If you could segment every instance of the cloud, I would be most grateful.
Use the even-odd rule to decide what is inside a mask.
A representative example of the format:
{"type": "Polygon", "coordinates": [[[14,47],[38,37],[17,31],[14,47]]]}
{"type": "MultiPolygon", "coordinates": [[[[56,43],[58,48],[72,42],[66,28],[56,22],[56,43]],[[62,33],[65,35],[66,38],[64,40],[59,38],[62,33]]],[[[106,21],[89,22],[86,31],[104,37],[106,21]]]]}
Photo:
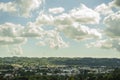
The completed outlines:
{"type": "Polygon", "coordinates": [[[33,23],[37,26],[46,25],[53,25],[54,19],[55,18],[51,15],[46,14],[42,13],[41,15],[40,13],[38,17],[37,17],[35,22],[33,23]]]}
{"type": "Polygon", "coordinates": [[[44,37],[45,38],[40,39],[42,40],[40,41],[35,45],[42,46],[46,46],[44,45],[50,46],[50,48],[58,49],[59,48],[64,48],[69,46],[68,43],[64,42],[64,41],[60,35],[60,33],[55,30],[49,30],[44,33],[46,33],[44,37]]]}
{"type": "Polygon", "coordinates": [[[25,37],[23,38],[27,37],[25,38],[30,37],[41,37],[42,35],[43,33],[44,35],[44,30],[40,27],[36,27],[33,23],[29,22],[27,26],[22,26],[19,24],[7,23],[0,25],[0,37],[8,37],[12,38],[21,37],[25,37]]]}
{"type": "Polygon", "coordinates": [[[22,38],[23,37],[27,37],[25,38],[30,37],[32,38],[33,36],[33,38],[36,37],[43,37],[44,33],[44,30],[40,27],[36,26],[32,23],[31,22],[29,23],[28,24],[26,27],[25,26],[21,33],[22,38]]]}
{"type": "Polygon", "coordinates": [[[112,40],[100,40],[96,42],[90,42],[92,43],[85,45],[89,48],[90,47],[95,47],[105,49],[111,49],[113,47],[112,40]]]}
{"type": "Polygon", "coordinates": [[[40,6],[43,2],[43,0],[16,0],[15,3],[17,5],[17,9],[18,9],[20,14],[25,17],[30,17],[30,13],[36,9],[40,7],[40,6]]]}
{"type": "Polygon", "coordinates": [[[9,12],[16,12],[17,8],[16,10],[16,5],[14,3],[10,2],[6,3],[0,2],[0,11],[9,12]]]}
{"type": "MultiPolygon", "coordinates": [[[[63,33],[64,33],[64,35],[72,39],[77,40],[83,40],[95,38],[95,39],[97,38],[101,38],[102,36],[100,32],[96,29],[92,29],[88,27],[85,26],[85,24],[95,24],[99,23],[100,17],[99,13],[98,13],[93,10],[88,8],[84,5],[81,5],[80,8],[70,10],[68,13],[63,13],[56,16],[54,16],[50,14],[42,13],[40,13],[38,17],[37,17],[35,22],[32,22],[33,25],[39,27],[39,26],[43,27],[41,26],[46,26],[51,25],[49,26],[54,26],[55,30],[56,28],[58,32],[63,33]],[[82,24],[84,25],[81,25],[82,24]]],[[[35,31],[30,31],[33,32],[35,31]]],[[[41,32],[40,30],[39,32],[41,32]]],[[[55,34],[54,35],[55,37],[55,34]]]]}
{"type": "MultiPolygon", "coordinates": [[[[94,10],[89,8],[82,4],[79,8],[75,8],[67,12],[63,13],[64,9],[63,7],[49,9],[50,14],[44,12],[40,12],[40,13],[37,18],[33,22],[29,22],[24,26],[23,26],[19,24],[9,23],[5,23],[0,25],[0,45],[13,45],[17,46],[16,48],[12,48],[12,53],[22,53],[22,49],[20,45],[26,42],[27,42],[28,38],[36,39],[37,37],[38,41],[37,45],[44,46],[48,46],[51,48],[55,48],[55,49],[67,47],[70,45],[62,38],[61,33],[65,35],[64,36],[77,41],[92,39],[99,39],[103,36],[102,35],[99,31],[99,30],[91,28],[85,25],[92,24],[98,24],[100,20],[100,14],[94,10]],[[53,29],[49,30],[47,30],[43,28],[45,26],[53,26],[53,29]],[[53,15],[56,14],[58,15],[53,15]],[[59,14],[60,13],[62,14],[59,14]]],[[[14,4],[17,11],[19,15],[26,17],[30,17],[32,12],[37,9],[39,8],[42,3],[43,0],[25,0],[27,1],[21,0],[16,0],[10,3],[13,4],[14,4]]]]}
{"type": "Polygon", "coordinates": [[[54,17],[54,24],[55,26],[59,26],[62,25],[60,26],[65,25],[69,25],[73,24],[74,21],[73,20],[69,14],[68,13],[64,13],[60,15],[54,17]]]}
{"type": "Polygon", "coordinates": [[[8,46],[8,52],[11,54],[15,55],[19,55],[23,54],[23,48],[22,50],[21,45],[13,45],[15,46],[10,46],[12,47],[8,46]]]}
{"type": "MultiPolygon", "coordinates": [[[[75,18],[74,16],[74,18],[72,17],[70,13],[64,13],[57,16],[48,15],[43,13],[41,14],[37,17],[37,18],[35,22],[32,23],[37,26],[42,26],[40,25],[44,26],[48,26],[49,25],[54,26],[55,30],[56,28],[58,32],[64,33],[64,35],[70,38],[76,40],[80,40],[78,41],[82,40],[95,38],[95,39],[97,38],[101,38],[102,36],[100,32],[96,29],[92,29],[83,25],[80,24],[84,22],[83,21],[81,22],[79,21],[78,23],[75,18]]],[[[84,24],[89,24],[87,23],[91,24],[89,23],[94,24],[90,22],[92,21],[91,20],[87,22],[85,20],[84,24]]],[[[86,18],[88,17],[84,17],[84,19],[86,18]]],[[[82,21],[83,18],[81,18],[82,21]]],[[[82,15],[80,16],[82,17],[82,15]]],[[[77,18],[77,15],[76,17],[77,18]]]]}
{"type": "MultiPolygon", "coordinates": [[[[26,43],[28,38],[34,38],[34,39],[38,38],[39,42],[37,45],[44,45],[42,46],[47,45],[51,47],[49,48],[57,48],[55,49],[60,48],[66,47],[68,46],[67,43],[65,43],[61,36],[58,34],[60,33],[55,30],[44,30],[40,25],[39,27],[34,24],[35,23],[30,22],[26,25],[28,26],[22,26],[18,24],[8,23],[7,23],[0,25],[0,45],[10,45],[8,46],[17,45],[15,46],[22,45],[24,43],[26,43]]],[[[19,53],[17,52],[22,50],[20,48],[14,48],[13,53],[19,53]]]]}
{"type": "Polygon", "coordinates": [[[64,8],[63,7],[60,7],[56,8],[51,8],[50,7],[49,12],[53,14],[58,14],[63,12],[64,10],[64,8]]]}
{"type": "Polygon", "coordinates": [[[79,8],[73,9],[67,12],[68,13],[63,13],[56,16],[50,14],[42,13],[40,12],[39,16],[37,17],[35,22],[32,22],[37,26],[39,26],[44,25],[42,26],[48,25],[55,26],[60,28],[60,26],[66,26],[71,25],[75,23],[82,24],[98,24],[100,19],[100,17],[99,13],[91,9],[86,7],[85,5],[81,5],[79,8]]]}
{"type": "Polygon", "coordinates": [[[89,8],[82,4],[81,4],[80,8],[72,9],[69,14],[75,22],[81,23],[84,24],[95,24],[99,23],[100,17],[99,13],[89,8]]]}
{"type": "Polygon", "coordinates": [[[0,10],[4,12],[8,12],[17,13],[17,14],[26,18],[31,17],[32,10],[33,11],[37,9],[41,6],[44,1],[45,0],[24,0],[26,1],[22,0],[13,0],[12,2],[2,3],[4,2],[0,3],[0,10]]]}
{"type": "Polygon", "coordinates": [[[48,44],[51,48],[55,48],[55,49],[68,47],[68,44],[65,42],[64,41],[60,35],[60,33],[55,30],[48,30],[50,31],[46,31],[46,36],[45,40],[46,44],[48,44]]]}
{"type": "Polygon", "coordinates": [[[83,40],[95,38],[101,38],[101,36],[102,36],[100,32],[97,31],[99,30],[94,29],[90,29],[90,28],[83,25],[75,24],[74,24],[70,26],[66,26],[62,31],[65,35],[66,36],[72,39],[80,41],[83,40]]]}
{"type": "Polygon", "coordinates": [[[108,4],[111,6],[112,7],[120,8],[120,0],[114,0],[108,4]]]}
{"type": "Polygon", "coordinates": [[[7,23],[0,25],[0,36],[7,37],[20,37],[20,32],[21,34],[22,30],[24,27],[19,24],[7,23]]]}
{"type": "Polygon", "coordinates": [[[120,12],[119,11],[117,12],[112,14],[106,17],[105,16],[104,22],[107,26],[106,30],[105,31],[106,34],[110,37],[115,38],[119,38],[120,36],[120,12]]]}
{"type": "Polygon", "coordinates": [[[85,45],[88,47],[95,47],[105,49],[111,49],[115,50],[120,51],[120,11],[110,14],[104,18],[103,22],[106,26],[105,30],[104,31],[106,39],[97,41],[95,42],[90,42],[92,43],[85,45]]]}
{"type": "Polygon", "coordinates": [[[23,54],[22,49],[19,45],[22,45],[27,42],[27,38],[23,37],[21,37],[21,34],[24,28],[24,27],[19,24],[7,23],[3,23],[5,24],[1,24],[0,27],[0,46],[5,46],[3,45],[10,46],[17,46],[12,48],[9,50],[9,53],[16,54],[22,54],[22,52],[23,54]]]}
{"type": "Polygon", "coordinates": [[[118,39],[107,39],[105,40],[100,40],[96,42],[92,42],[92,43],[86,45],[88,48],[93,47],[95,47],[105,49],[111,49],[115,50],[120,51],[120,40],[118,39]]]}
{"type": "Polygon", "coordinates": [[[54,17],[54,24],[55,26],[66,25],[71,25],[76,22],[76,23],[83,24],[98,24],[100,19],[100,17],[99,13],[94,11],[94,10],[91,9],[86,7],[86,6],[82,4],[79,8],[76,8],[71,10],[67,13],[63,13],[59,15],[54,17]]]}
{"type": "Polygon", "coordinates": [[[108,15],[113,13],[113,12],[110,6],[103,3],[104,4],[99,5],[95,8],[95,12],[96,11],[102,14],[103,15],[108,15]]]}
{"type": "Polygon", "coordinates": [[[23,37],[42,37],[43,33],[44,34],[41,28],[35,27],[28,27],[24,29],[21,35],[23,37]]]}
{"type": "Polygon", "coordinates": [[[26,38],[18,37],[14,38],[10,37],[0,37],[0,45],[8,45],[21,44],[25,43],[27,40],[26,38]]]}

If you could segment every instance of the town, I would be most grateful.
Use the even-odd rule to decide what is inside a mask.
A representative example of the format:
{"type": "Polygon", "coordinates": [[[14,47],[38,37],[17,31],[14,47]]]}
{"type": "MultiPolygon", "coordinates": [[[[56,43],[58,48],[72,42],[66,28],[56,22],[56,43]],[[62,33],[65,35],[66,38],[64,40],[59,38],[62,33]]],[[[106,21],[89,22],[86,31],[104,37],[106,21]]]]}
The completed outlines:
{"type": "MultiPolygon", "coordinates": [[[[90,75],[105,75],[105,74],[109,74],[115,71],[116,68],[120,68],[118,66],[117,67],[115,66],[113,67],[113,66],[103,66],[103,65],[99,66],[96,65],[95,67],[94,65],[90,66],[89,65],[74,65],[75,62],[75,60],[73,61],[73,65],[55,65],[55,64],[51,64],[49,63],[49,64],[47,64],[48,62],[44,59],[45,61],[43,61],[44,62],[44,64],[42,63],[41,64],[38,64],[39,61],[38,61],[39,60],[34,58],[34,59],[31,60],[32,62],[30,62],[29,64],[28,63],[30,60],[28,60],[28,58],[24,58],[25,59],[17,58],[16,57],[15,58],[13,57],[13,58],[2,58],[2,60],[4,63],[1,63],[1,65],[0,65],[0,80],[32,80],[32,78],[31,77],[34,77],[34,78],[37,77],[38,79],[33,79],[33,80],[44,80],[40,78],[44,76],[45,77],[46,76],[46,77],[52,77],[52,78],[56,76],[61,77],[58,79],[56,78],[56,80],[71,80],[71,79],[69,79],[70,77],[78,76],[78,75],[80,76],[81,75],[81,76],[86,76],[85,79],[78,79],[78,80],[91,80],[89,78],[90,75]],[[22,61],[22,65],[19,60],[21,60],[22,61]],[[36,59],[38,62],[36,62],[36,59]],[[45,61],[47,62],[46,64],[45,61]],[[18,60],[19,62],[17,62],[18,60]],[[64,79],[61,78],[64,78],[64,79]],[[26,60],[26,61],[25,60],[26,60]],[[28,60],[28,61],[27,60],[28,60]],[[35,61],[35,62],[34,62],[35,61]],[[36,62],[36,63],[35,62],[36,62]],[[19,64],[18,63],[19,63],[19,64]],[[87,76],[86,76],[87,75],[87,76]],[[89,76],[88,75],[89,75],[89,76]],[[30,78],[31,78],[31,79],[30,78]]],[[[45,58],[47,59],[50,60],[49,58],[45,58]]],[[[43,59],[40,59],[41,62],[43,59]]],[[[50,79],[46,79],[46,80],[50,80],[50,79]]],[[[54,58],[51,58],[53,60],[54,58]]],[[[93,59],[90,60],[93,61],[93,59]]],[[[31,59],[30,57],[29,59],[31,59]]],[[[57,60],[56,58],[55,59],[57,60]]],[[[58,58],[59,59],[59,58],[58,58]]],[[[77,60],[78,60],[78,59],[77,60]]],[[[107,59],[106,59],[107,60],[107,59]]],[[[76,80],[76,79],[75,79],[76,80]]]]}

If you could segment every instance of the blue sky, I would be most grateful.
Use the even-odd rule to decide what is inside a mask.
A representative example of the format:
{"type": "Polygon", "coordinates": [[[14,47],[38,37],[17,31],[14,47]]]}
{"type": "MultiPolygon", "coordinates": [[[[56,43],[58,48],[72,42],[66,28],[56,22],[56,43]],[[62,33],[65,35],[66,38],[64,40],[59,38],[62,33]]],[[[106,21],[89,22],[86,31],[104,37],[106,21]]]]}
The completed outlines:
{"type": "Polygon", "coordinates": [[[112,58],[119,58],[120,50],[120,27],[120,14],[119,9],[120,11],[120,5],[118,4],[119,0],[0,0],[0,52],[1,50],[0,55],[2,57],[11,56],[44,57],[83,57],[112,58]]]}

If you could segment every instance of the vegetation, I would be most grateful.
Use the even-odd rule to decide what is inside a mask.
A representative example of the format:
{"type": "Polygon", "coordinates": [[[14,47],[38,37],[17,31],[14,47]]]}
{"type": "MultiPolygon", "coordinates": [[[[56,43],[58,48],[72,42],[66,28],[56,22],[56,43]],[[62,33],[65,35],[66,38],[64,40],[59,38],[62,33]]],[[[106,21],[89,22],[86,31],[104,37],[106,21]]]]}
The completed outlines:
{"type": "MultiPolygon", "coordinates": [[[[26,76],[15,77],[14,79],[8,79],[11,80],[120,80],[120,69],[116,68],[114,71],[108,74],[83,74],[85,75],[82,74],[70,76],[65,75],[67,76],[62,76],[50,75],[52,76],[44,75],[40,75],[26,76]]],[[[0,78],[0,80],[8,80],[6,79],[0,78]]]]}
{"type": "MultiPolygon", "coordinates": [[[[4,72],[6,72],[6,73],[3,74],[9,73],[5,71],[3,70],[8,70],[10,74],[11,72],[12,74],[16,73],[20,74],[22,75],[18,75],[13,77],[7,77],[9,78],[2,76],[4,75],[0,74],[0,80],[120,80],[120,59],[114,59],[116,58],[111,59],[103,58],[96,59],[98,58],[57,58],[53,57],[49,58],[36,58],[20,57],[7,57],[3,58],[0,58],[0,70],[4,72]],[[107,68],[111,67],[110,68],[114,69],[114,71],[107,73],[100,73],[96,74],[92,73],[88,73],[84,71],[84,73],[80,73],[75,75],[53,75],[55,74],[51,75],[46,75],[46,72],[49,72],[49,68],[48,71],[44,70],[40,71],[39,66],[43,66],[43,67],[51,65],[49,66],[55,66],[60,65],[58,66],[63,65],[61,66],[65,65],[69,66],[69,68],[72,66],[85,66],[94,67],[94,66],[99,68],[101,66],[106,66],[107,68]],[[36,70],[40,72],[44,72],[44,74],[42,75],[38,74],[34,74],[36,73],[32,71],[26,71],[25,73],[25,70],[28,70],[29,67],[33,67],[33,69],[35,65],[36,67],[37,65],[36,70]],[[14,70],[15,68],[19,68],[15,70],[14,70]]],[[[60,72],[60,70],[55,69],[54,68],[53,73],[57,74],[56,73],[60,72]]],[[[31,70],[30,68],[29,70],[31,70]]]]}
{"type": "Polygon", "coordinates": [[[7,64],[16,64],[25,66],[34,65],[32,66],[37,65],[69,65],[67,66],[72,65],[76,65],[87,66],[91,66],[89,67],[94,66],[104,66],[115,67],[119,67],[120,65],[120,59],[114,59],[116,58],[111,59],[107,58],[57,58],[53,57],[47,58],[35,58],[21,57],[6,57],[4,58],[0,58],[0,63],[1,65],[4,64],[2,65],[7,64]]]}

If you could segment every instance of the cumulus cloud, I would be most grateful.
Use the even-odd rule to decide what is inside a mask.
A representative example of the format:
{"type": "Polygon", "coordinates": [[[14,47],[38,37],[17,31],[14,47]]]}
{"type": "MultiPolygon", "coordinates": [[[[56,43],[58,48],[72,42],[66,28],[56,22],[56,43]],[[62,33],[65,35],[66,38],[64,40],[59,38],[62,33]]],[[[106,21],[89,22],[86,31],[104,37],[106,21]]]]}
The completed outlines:
{"type": "Polygon", "coordinates": [[[0,25],[0,45],[6,45],[17,44],[21,44],[25,42],[26,40],[26,38],[23,38],[20,36],[23,28],[24,27],[19,24],[7,23],[0,25]]]}
{"type": "Polygon", "coordinates": [[[18,45],[22,45],[23,44],[27,42],[27,38],[23,37],[21,37],[22,30],[25,28],[19,24],[7,23],[3,23],[5,24],[1,24],[0,27],[0,46],[4,46],[4,45],[8,46],[12,46],[16,45],[17,47],[11,48],[10,52],[11,51],[13,51],[9,53],[19,54],[22,54],[22,48],[20,46],[18,47],[18,45]]]}
{"type": "Polygon", "coordinates": [[[58,26],[61,25],[71,25],[76,22],[76,23],[83,24],[95,24],[99,23],[100,17],[99,13],[94,11],[94,10],[91,9],[82,4],[80,7],[81,8],[76,8],[71,10],[67,13],[64,13],[60,15],[54,17],[54,25],[58,26]]]}
{"type": "Polygon", "coordinates": [[[96,11],[104,15],[108,15],[113,13],[112,8],[110,6],[103,3],[104,4],[99,5],[95,8],[95,12],[96,11]]]}
{"type": "Polygon", "coordinates": [[[113,0],[113,1],[108,4],[112,7],[115,7],[120,8],[120,0],[113,0]]]}
{"type": "Polygon", "coordinates": [[[111,37],[115,37],[119,38],[120,36],[120,12],[115,12],[117,13],[114,13],[108,16],[104,19],[104,23],[108,26],[107,27],[105,31],[106,34],[111,37]]]}
{"type": "Polygon", "coordinates": [[[8,45],[21,44],[25,43],[27,39],[26,38],[18,37],[14,38],[10,37],[0,37],[0,45],[8,45]]]}
{"type": "MultiPolygon", "coordinates": [[[[58,32],[55,30],[44,30],[40,25],[39,27],[34,24],[35,23],[29,22],[26,26],[22,26],[18,24],[8,23],[7,23],[0,25],[0,44],[1,46],[6,45],[11,46],[16,45],[14,46],[23,45],[21,44],[26,43],[28,38],[36,38],[34,39],[38,38],[39,42],[37,45],[41,45],[44,46],[46,45],[51,47],[49,48],[55,48],[55,49],[59,48],[63,48],[68,46],[69,45],[65,42],[64,41],[60,35],[59,32],[58,32]]],[[[22,53],[22,48],[20,47],[15,47],[17,48],[12,48],[10,53],[22,53]]]]}
{"type": "Polygon", "coordinates": [[[26,18],[31,16],[32,11],[36,10],[37,9],[41,6],[44,1],[45,0],[13,0],[12,2],[2,3],[4,2],[0,3],[0,10],[6,12],[10,12],[14,13],[12,12],[16,13],[21,16],[26,17],[26,18]]]}
{"type": "Polygon", "coordinates": [[[1,2],[0,5],[0,11],[9,12],[16,12],[17,8],[16,10],[16,4],[15,4],[11,2],[5,3],[1,2]]]}
{"type": "Polygon", "coordinates": [[[41,14],[40,13],[38,17],[37,17],[35,22],[33,23],[37,26],[46,25],[53,25],[54,17],[51,15],[46,14],[42,13],[41,14]]]}
{"type": "Polygon", "coordinates": [[[49,12],[53,14],[58,14],[63,12],[64,10],[64,8],[63,7],[60,7],[56,8],[51,8],[50,7],[49,12]]]}
{"type": "Polygon", "coordinates": [[[105,49],[113,49],[119,51],[120,51],[120,11],[110,14],[106,17],[105,17],[103,21],[106,26],[105,31],[104,29],[105,37],[108,39],[103,40],[95,41],[97,42],[92,42],[89,44],[87,44],[87,47],[95,47],[105,49]]]}
{"type": "MultiPolygon", "coordinates": [[[[93,10],[88,8],[84,5],[81,5],[80,8],[70,10],[68,13],[63,13],[56,16],[54,16],[49,14],[41,13],[39,15],[36,19],[36,21],[32,23],[34,25],[38,27],[39,26],[44,26],[49,25],[54,26],[57,30],[58,32],[63,33],[64,33],[64,35],[72,39],[77,40],[83,40],[91,38],[101,38],[102,35],[101,34],[97,29],[92,29],[83,25],[85,24],[95,24],[99,23],[100,17],[99,13],[98,13],[93,10]],[[80,24],[84,24],[82,25],[80,24]]],[[[32,32],[34,32],[33,30],[32,32]]],[[[41,32],[40,30],[39,32],[41,32]]],[[[54,35],[55,37],[55,34],[54,35]]]]}
{"type": "MultiPolygon", "coordinates": [[[[70,38],[76,40],[80,40],[78,41],[92,38],[101,38],[102,36],[100,32],[96,29],[92,29],[83,25],[81,25],[82,23],[86,24],[90,23],[88,24],[92,24],[94,23],[94,19],[92,22],[92,20],[87,20],[87,19],[91,17],[88,17],[88,15],[83,17],[83,19],[82,16],[83,16],[81,12],[83,12],[81,11],[79,12],[81,15],[79,15],[79,19],[80,20],[75,19],[78,18],[78,16],[73,16],[73,13],[76,14],[76,10],[75,13],[72,9],[72,11],[69,12],[71,13],[64,13],[57,16],[55,16],[44,14],[43,13],[38,16],[36,20],[33,24],[37,26],[39,26],[44,25],[42,26],[48,25],[55,26],[55,28],[56,28],[58,32],[60,32],[64,33],[64,35],[70,38]],[[85,22],[81,20],[86,19],[86,20],[88,21],[85,21],[85,22]]],[[[87,11],[85,9],[84,13],[86,11],[87,14],[87,11]]],[[[91,14],[93,13],[90,14],[92,15],[95,13],[91,14]]],[[[93,18],[92,16],[91,19],[93,19],[93,18]]]]}
{"type": "Polygon", "coordinates": [[[65,42],[64,41],[60,35],[60,33],[55,30],[48,30],[50,31],[46,31],[46,34],[45,43],[51,47],[51,48],[55,48],[55,49],[59,48],[63,48],[68,47],[68,44],[65,42]]]}
{"type": "Polygon", "coordinates": [[[40,27],[36,26],[32,23],[31,22],[22,30],[21,35],[23,37],[34,37],[32,38],[37,37],[42,37],[44,34],[44,30],[40,27]]]}
{"type": "Polygon", "coordinates": [[[94,38],[101,38],[101,34],[98,30],[94,29],[90,29],[90,28],[83,25],[76,24],[72,24],[74,25],[64,27],[64,29],[62,31],[65,35],[66,36],[72,39],[80,41],[81,40],[89,39],[94,38]]]}
{"type": "Polygon", "coordinates": [[[30,13],[36,9],[39,8],[43,1],[44,0],[16,0],[15,3],[17,6],[17,8],[22,16],[26,17],[30,17],[30,13]]]}
{"type": "Polygon", "coordinates": [[[55,16],[54,19],[54,24],[55,26],[64,25],[70,25],[74,22],[70,15],[68,13],[64,13],[58,16],[55,16]]]}
{"type": "Polygon", "coordinates": [[[93,43],[87,44],[87,46],[88,48],[93,47],[95,47],[105,49],[113,49],[119,51],[120,51],[120,40],[118,39],[108,39],[104,40],[100,40],[96,42],[91,42],[93,43]]]}
{"type": "Polygon", "coordinates": [[[0,36],[7,37],[19,37],[21,32],[22,32],[22,30],[24,27],[19,24],[7,23],[0,25],[0,36]]]}
{"type": "Polygon", "coordinates": [[[69,14],[70,14],[70,15],[74,20],[76,22],[88,24],[94,24],[99,23],[100,17],[99,13],[89,8],[82,4],[81,4],[80,8],[72,9],[69,14]]]}
{"type": "MultiPolygon", "coordinates": [[[[26,26],[23,26],[19,24],[7,23],[0,25],[0,45],[15,45],[18,47],[14,48],[12,53],[22,53],[22,49],[20,45],[26,42],[28,38],[36,38],[40,41],[36,44],[42,46],[48,45],[46,46],[50,46],[50,48],[56,48],[54,49],[68,47],[69,45],[68,43],[64,41],[64,40],[60,34],[62,33],[63,34],[67,37],[71,39],[79,41],[83,40],[92,39],[98,39],[102,37],[102,35],[99,31],[99,30],[91,28],[87,26],[84,25],[88,24],[98,24],[100,20],[100,14],[94,10],[89,8],[82,4],[79,8],[76,8],[69,11],[63,14],[64,8],[61,7],[57,8],[49,9],[49,12],[53,14],[48,14],[44,12],[39,14],[35,21],[26,23],[26,26]],[[46,30],[42,27],[44,26],[53,26],[54,28],[50,30],[46,30]],[[56,14],[58,15],[53,15],[56,14]],[[62,14],[59,14],[60,13],[62,14]]],[[[26,17],[30,17],[31,12],[39,8],[42,3],[43,0],[16,0],[13,2],[11,2],[11,4],[15,4],[15,9],[17,9],[16,13],[17,12],[21,12],[19,14],[22,16],[26,17]]]]}
{"type": "Polygon", "coordinates": [[[40,39],[42,40],[38,42],[37,45],[41,46],[45,46],[46,45],[50,46],[50,48],[58,49],[59,48],[64,48],[69,46],[68,43],[64,42],[64,41],[60,35],[60,33],[55,30],[47,30],[49,31],[45,31],[45,35],[44,38],[40,39]]]}
{"type": "Polygon", "coordinates": [[[89,44],[85,45],[89,48],[90,47],[96,47],[106,49],[111,49],[113,47],[112,40],[100,40],[96,42],[93,42],[89,44]]]}

